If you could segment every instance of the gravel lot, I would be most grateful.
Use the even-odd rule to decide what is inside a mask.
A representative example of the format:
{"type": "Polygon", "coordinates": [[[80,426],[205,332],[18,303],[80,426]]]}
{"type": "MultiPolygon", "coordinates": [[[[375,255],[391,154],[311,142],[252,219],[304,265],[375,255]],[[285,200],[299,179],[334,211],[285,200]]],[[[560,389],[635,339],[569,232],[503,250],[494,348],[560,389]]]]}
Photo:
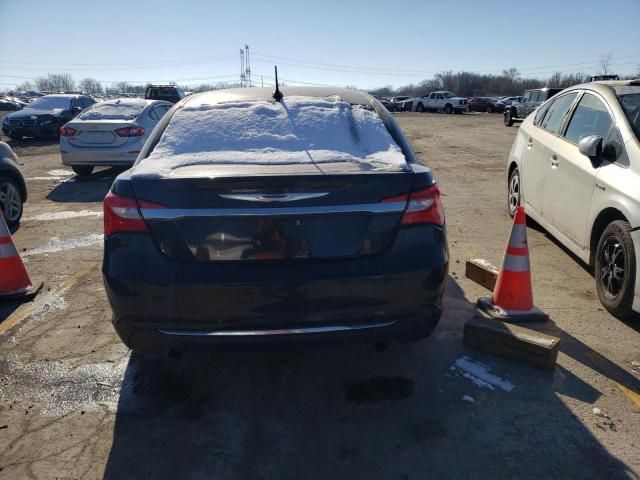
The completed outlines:
{"type": "Polygon", "coordinates": [[[478,256],[499,264],[511,223],[506,211],[505,161],[517,128],[504,128],[500,115],[479,114],[455,115],[405,113],[397,116],[423,162],[434,169],[444,192],[451,254],[446,312],[436,332],[427,340],[414,345],[392,344],[384,350],[368,345],[288,351],[213,353],[187,353],[181,358],[133,355],[118,341],[110,323],[110,312],[100,275],[102,218],[101,201],[117,171],[107,168],[82,181],[61,165],[57,142],[27,140],[10,143],[21,159],[30,194],[22,224],[13,237],[33,280],[45,280],[44,291],[28,305],[0,304],[0,422],[0,479],[67,479],[344,478],[361,479],[488,478],[628,479],[640,477],[640,321],[625,323],[612,317],[599,305],[591,272],[536,226],[528,228],[536,301],[553,319],[535,328],[563,338],[556,370],[544,372],[463,348],[462,324],[473,315],[475,300],[487,291],[464,277],[464,260],[478,256]],[[463,357],[488,365],[492,373],[513,385],[513,390],[481,388],[454,366],[463,357]]]}

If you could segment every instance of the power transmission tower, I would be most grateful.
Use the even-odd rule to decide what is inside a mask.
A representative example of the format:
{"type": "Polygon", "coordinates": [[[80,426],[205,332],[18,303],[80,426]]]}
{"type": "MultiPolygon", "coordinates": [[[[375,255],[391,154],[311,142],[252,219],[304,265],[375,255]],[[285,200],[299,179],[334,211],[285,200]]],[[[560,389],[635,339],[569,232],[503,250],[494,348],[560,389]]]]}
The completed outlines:
{"type": "Polygon", "coordinates": [[[251,73],[250,62],[249,46],[245,44],[245,79],[249,87],[252,87],[251,73]]]}
{"type": "Polygon", "coordinates": [[[241,64],[240,77],[240,87],[244,87],[245,85],[246,78],[245,73],[245,51],[242,49],[240,49],[240,60],[241,64]]]}

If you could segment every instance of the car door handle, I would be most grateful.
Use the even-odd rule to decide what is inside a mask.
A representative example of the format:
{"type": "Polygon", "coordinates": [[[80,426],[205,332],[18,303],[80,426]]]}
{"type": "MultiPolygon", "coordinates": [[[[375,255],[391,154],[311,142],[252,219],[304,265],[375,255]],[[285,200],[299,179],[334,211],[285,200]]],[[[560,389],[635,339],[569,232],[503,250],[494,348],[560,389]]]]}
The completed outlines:
{"type": "Polygon", "coordinates": [[[533,142],[531,138],[529,138],[528,141],[527,146],[528,148],[532,148],[533,144],[533,142]]]}
{"type": "Polygon", "coordinates": [[[551,159],[551,163],[552,167],[558,167],[559,163],[559,162],[556,155],[552,155],[550,159],[551,159]]]}

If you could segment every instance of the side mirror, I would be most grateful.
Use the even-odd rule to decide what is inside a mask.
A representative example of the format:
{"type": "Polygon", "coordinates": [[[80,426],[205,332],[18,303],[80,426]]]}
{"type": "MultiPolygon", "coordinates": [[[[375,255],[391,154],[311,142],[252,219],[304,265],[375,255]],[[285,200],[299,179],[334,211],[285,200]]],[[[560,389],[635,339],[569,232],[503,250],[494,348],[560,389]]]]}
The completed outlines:
{"type": "Polygon", "coordinates": [[[603,138],[598,135],[590,135],[580,140],[578,146],[580,153],[592,159],[599,158],[602,154],[602,150],[603,138]]]}

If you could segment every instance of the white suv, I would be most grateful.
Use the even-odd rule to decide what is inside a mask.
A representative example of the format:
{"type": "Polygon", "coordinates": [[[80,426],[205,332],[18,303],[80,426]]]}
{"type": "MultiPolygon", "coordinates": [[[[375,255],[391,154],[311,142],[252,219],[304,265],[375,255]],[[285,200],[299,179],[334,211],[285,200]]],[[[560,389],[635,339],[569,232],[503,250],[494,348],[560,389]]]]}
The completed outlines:
{"type": "Polygon", "coordinates": [[[595,82],[571,87],[554,96],[525,119],[519,130],[508,159],[508,198],[510,214],[519,203],[525,205],[527,213],[576,255],[593,266],[599,298],[606,309],[620,319],[640,312],[640,270],[637,266],[640,250],[640,80],[595,82]]]}

